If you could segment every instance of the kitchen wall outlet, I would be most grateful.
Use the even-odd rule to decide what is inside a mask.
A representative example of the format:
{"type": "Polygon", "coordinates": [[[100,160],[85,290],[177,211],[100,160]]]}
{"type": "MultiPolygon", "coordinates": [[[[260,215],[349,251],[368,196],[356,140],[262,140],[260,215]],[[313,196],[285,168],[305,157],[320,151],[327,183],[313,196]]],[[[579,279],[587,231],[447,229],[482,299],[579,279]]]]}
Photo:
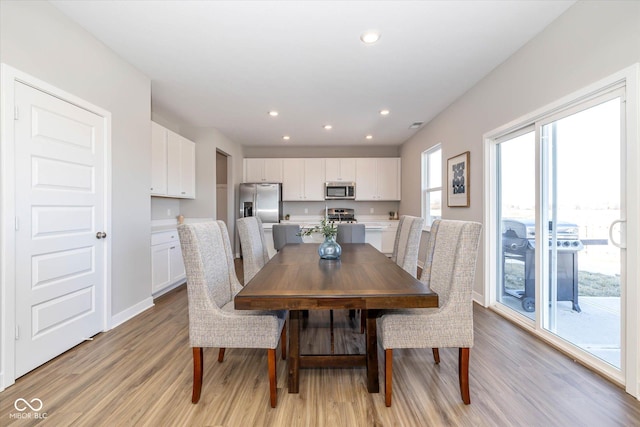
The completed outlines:
{"type": "Polygon", "coordinates": [[[370,208],[370,213],[373,214],[374,212],[374,208],[372,208],[374,207],[370,208]]]}
{"type": "Polygon", "coordinates": [[[170,217],[171,215],[171,210],[169,207],[167,210],[167,217],[170,217]]]}
{"type": "Polygon", "coordinates": [[[308,214],[308,208],[305,208],[304,211],[305,214],[308,214]]]}

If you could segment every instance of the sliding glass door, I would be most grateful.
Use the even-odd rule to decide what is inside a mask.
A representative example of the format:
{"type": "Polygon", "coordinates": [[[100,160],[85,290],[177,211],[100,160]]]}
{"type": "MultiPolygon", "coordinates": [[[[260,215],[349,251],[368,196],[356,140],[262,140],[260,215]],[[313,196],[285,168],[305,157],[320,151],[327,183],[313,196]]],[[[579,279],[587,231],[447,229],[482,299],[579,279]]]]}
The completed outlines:
{"type": "Polygon", "coordinates": [[[625,218],[623,193],[624,161],[622,136],[624,105],[623,91],[618,89],[582,102],[496,139],[496,236],[497,260],[496,302],[523,321],[550,333],[569,346],[574,346],[615,370],[622,370],[622,308],[624,293],[623,257],[624,229],[621,219],[625,218]]]}
{"type": "Polygon", "coordinates": [[[549,225],[541,227],[541,245],[549,246],[540,254],[543,263],[542,280],[542,325],[548,331],[594,355],[617,368],[621,369],[621,276],[620,227],[615,225],[623,216],[621,194],[622,165],[621,150],[621,117],[622,97],[618,92],[579,106],[575,109],[551,118],[541,124],[542,172],[540,223],[549,225]]]}

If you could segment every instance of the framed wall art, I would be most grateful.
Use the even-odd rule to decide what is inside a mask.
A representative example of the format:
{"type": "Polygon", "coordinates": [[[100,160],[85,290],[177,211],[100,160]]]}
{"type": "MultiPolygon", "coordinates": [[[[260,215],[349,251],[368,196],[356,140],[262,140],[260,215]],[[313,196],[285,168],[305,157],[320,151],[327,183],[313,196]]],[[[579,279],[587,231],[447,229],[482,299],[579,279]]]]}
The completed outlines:
{"type": "Polygon", "coordinates": [[[470,152],[468,151],[447,160],[447,207],[468,207],[470,203],[469,168],[470,168],[470,152]]]}

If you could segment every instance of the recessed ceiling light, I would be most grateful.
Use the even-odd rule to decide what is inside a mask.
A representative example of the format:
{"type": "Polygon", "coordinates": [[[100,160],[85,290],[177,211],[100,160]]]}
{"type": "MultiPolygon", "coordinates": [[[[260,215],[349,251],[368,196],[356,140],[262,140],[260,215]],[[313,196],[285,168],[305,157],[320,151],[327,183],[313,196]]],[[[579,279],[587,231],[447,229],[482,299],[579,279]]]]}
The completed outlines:
{"type": "Polygon", "coordinates": [[[373,136],[371,135],[367,135],[364,137],[368,140],[374,139],[373,138],[373,136]]]}
{"type": "Polygon", "coordinates": [[[390,111],[388,109],[384,109],[379,112],[381,116],[382,115],[385,116],[390,114],[390,111]]]}
{"type": "Polygon", "coordinates": [[[361,34],[360,38],[363,43],[368,44],[373,44],[377,42],[380,39],[381,35],[378,31],[370,30],[368,30],[361,34]]]}
{"type": "Polygon", "coordinates": [[[327,124],[322,127],[326,130],[330,130],[332,129],[332,125],[328,124],[327,124]]]}
{"type": "Polygon", "coordinates": [[[290,140],[290,136],[289,135],[285,135],[281,138],[284,140],[290,140]]]}
{"type": "Polygon", "coordinates": [[[275,117],[279,115],[278,111],[272,110],[273,111],[269,111],[268,114],[273,117],[275,117]]]}

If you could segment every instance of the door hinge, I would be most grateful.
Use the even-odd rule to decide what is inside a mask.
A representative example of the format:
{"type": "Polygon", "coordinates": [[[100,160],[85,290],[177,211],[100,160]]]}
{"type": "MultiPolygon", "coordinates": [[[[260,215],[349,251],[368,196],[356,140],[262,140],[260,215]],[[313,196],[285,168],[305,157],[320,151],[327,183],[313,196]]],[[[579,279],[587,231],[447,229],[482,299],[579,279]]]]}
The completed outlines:
{"type": "Polygon", "coordinates": [[[14,120],[19,120],[19,109],[17,105],[15,105],[14,112],[14,120]]]}
{"type": "Polygon", "coordinates": [[[20,336],[19,331],[19,327],[17,324],[15,327],[15,340],[19,340],[20,336]]]}

